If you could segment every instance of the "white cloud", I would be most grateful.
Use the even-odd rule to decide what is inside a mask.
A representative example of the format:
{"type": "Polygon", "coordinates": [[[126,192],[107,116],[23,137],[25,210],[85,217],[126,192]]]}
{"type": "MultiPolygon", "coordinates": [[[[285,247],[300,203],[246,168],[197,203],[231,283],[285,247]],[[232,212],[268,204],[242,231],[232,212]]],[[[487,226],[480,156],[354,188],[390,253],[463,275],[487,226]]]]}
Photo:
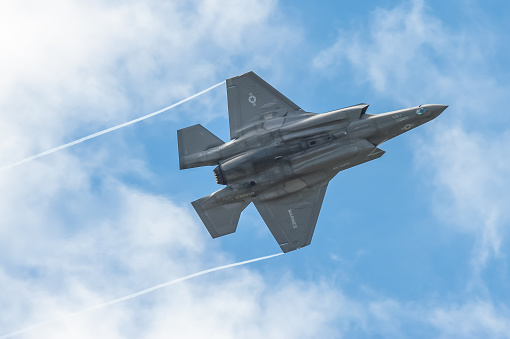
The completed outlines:
{"type": "MultiPolygon", "coordinates": [[[[245,63],[269,68],[275,55],[288,52],[289,41],[300,41],[299,31],[279,15],[276,1],[260,0],[246,3],[203,0],[185,3],[150,1],[145,2],[55,1],[29,5],[13,2],[3,5],[0,15],[0,39],[4,53],[0,55],[1,162],[7,163],[52,147],[73,138],[164,106],[238,72],[245,63]]],[[[142,178],[151,176],[142,160],[126,156],[126,142],[119,136],[99,150],[82,148],[83,159],[65,151],[0,174],[0,284],[1,288],[0,335],[32,324],[51,319],[160,283],[234,260],[228,255],[212,245],[190,206],[134,189],[121,180],[121,173],[135,173],[142,178]]],[[[287,276],[270,279],[248,267],[176,285],[131,301],[41,328],[25,337],[78,338],[168,337],[170,333],[177,337],[219,337],[223,338],[339,337],[351,334],[384,334],[396,336],[406,331],[396,319],[408,313],[411,320],[432,319],[425,323],[448,333],[461,311],[473,319],[481,308],[470,303],[460,307],[423,309],[386,298],[362,301],[346,297],[338,288],[326,283],[306,282],[287,276]]],[[[508,312],[498,315],[503,308],[486,303],[480,307],[487,310],[485,320],[474,323],[462,333],[501,333],[508,312]]],[[[403,72],[380,74],[376,63],[367,72],[378,90],[388,93],[391,80],[402,86],[409,80],[403,72]]],[[[394,34],[398,18],[386,17],[394,12],[379,11],[378,29],[394,34]]],[[[419,24],[424,16],[418,1],[411,14],[419,24]]],[[[458,212],[473,205],[474,201],[458,201],[458,212]]],[[[364,55],[353,47],[349,63],[364,55]]],[[[203,106],[199,114],[214,116],[213,108],[203,106]]],[[[397,34],[391,42],[410,41],[409,36],[397,34]]],[[[317,66],[335,63],[333,50],[329,60],[317,61],[317,66]]],[[[382,66],[390,68],[393,55],[388,52],[382,66]]],[[[452,194],[466,188],[453,183],[449,190],[452,194]]],[[[401,65],[414,66],[412,59],[402,56],[401,65]]],[[[376,60],[376,49],[360,65],[376,60]]],[[[414,25],[405,24],[416,34],[414,25]]],[[[442,154],[432,153],[433,160],[442,154]]]]}
{"type": "MultiPolygon", "coordinates": [[[[227,75],[236,75],[243,62],[265,68],[268,60],[288,46],[287,41],[299,41],[299,35],[288,28],[282,18],[275,17],[277,2],[262,0],[246,3],[203,0],[184,4],[173,2],[150,2],[52,1],[41,4],[8,3],[0,14],[2,54],[0,60],[1,161],[7,163],[52,147],[71,139],[126,120],[139,110],[159,108],[213,84],[227,75]]],[[[119,136],[98,150],[80,144],[81,158],[70,152],[60,152],[0,174],[0,264],[0,305],[0,335],[85,308],[141,289],[233,260],[218,248],[210,248],[205,241],[207,235],[189,206],[136,190],[122,181],[122,174],[135,173],[143,178],[152,176],[138,158],[129,158],[125,141],[119,136]]],[[[226,337],[258,337],[257,333],[294,333],[329,332],[332,306],[326,295],[320,295],[318,285],[291,280],[275,289],[259,274],[248,269],[237,270],[225,276],[210,276],[206,279],[179,285],[136,300],[37,329],[25,337],[84,338],[167,337],[169,332],[184,336],[222,334],[226,337]],[[282,304],[295,319],[276,328],[268,327],[266,320],[276,326],[282,304]]],[[[203,106],[200,114],[213,115],[213,108],[203,106]]]]}
{"type": "Polygon", "coordinates": [[[316,69],[329,72],[345,68],[352,68],[352,79],[361,83],[367,83],[383,97],[390,98],[399,103],[413,106],[431,99],[440,101],[454,107],[447,112],[454,115],[463,120],[468,113],[472,119],[492,113],[487,107],[496,107],[507,91],[490,72],[489,66],[492,60],[493,45],[498,38],[495,33],[478,25],[466,25],[454,30],[432,13],[425,0],[413,0],[404,2],[395,8],[389,9],[378,8],[372,13],[367,27],[356,27],[356,32],[339,30],[339,36],[335,44],[319,53],[313,62],[316,69]]]}
{"type": "MultiPolygon", "coordinates": [[[[0,281],[3,291],[0,300],[4,310],[0,315],[0,326],[2,332],[53,319],[123,295],[231,260],[223,253],[207,246],[202,226],[195,222],[190,211],[168,200],[141,193],[117,183],[104,189],[104,197],[92,196],[85,188],[72,197],[76,203],[87,202],[90,198],[100,199],[96,207],[106,202],[109,211],[99,209],[94,213],[81,215],[70,230],[64,223],[52,219],[52,225],[48,224],[52,213],[44,206],[33,212],[47,220],[39,225],[44,231],[29,236],[21,242],[15,236],[1,237],[4,243],[14,240],[14,244],[2,246],[18,258],[15,265],[1,270],[0,281]],[[113,198],[117,201],[114,205],[107,201],[113,198]]],[[[170,333],[177,337],[189,337],[256,338],[263,334],[274,339],[285,333],[298,337],[308,337],[317,333],[332,333],[337,306],[332,297],[337,293],[330,287],[289,279],[274,286],[259,274],[249,269],[234,269],[224,273],[180,284],[111,307],[45,326],[27,334],[26,337],[104,337],[135,338],[139,337],[164,338],[170,333]]],[[[53,181],[46,184],[49,189],[63,182],[53,181]]],[[[67,167],[71,173],[80,169],[67,167]]]]}
{"type": "Polygon", "coordinates": [[[510,182],[506,174],[509,169],[505,161],[510,151],[506,145],[508,141],[508,131],[503,127],[509,118],[498,113],[506,100],[508,89],[490,71],[488,66],[495,57],[493,45],[499,38],[496,33],[477,25],[466,25],[454,30],[432,13],[425,0],[413,0],[402,4],[392,9],[378,9],[373,12],[367,29],[358,29],[358,32],[340,31],[336,43],[318,54],[314,61],[315,69],[327,71],[350,66],[359,81],[368,83],[381,97],[390,98],[400,105],[411,106],[426,103],[449,104],[449,108],[430,126],[423,128],[427,133],[415,147],[415,157],[419,170],[427,173],[435,188],[433,199],[436,203],[434,209],[456,229],[472,234],[477,238],[472,260],[475,281],[489,259],[499,255],[501,244],[507,234],[504,227],[510,218],[510,201],[506,193],[510,187],[510,182]]]}
{"type": "Polygon", "coordinates": [[[475,302],[463,305],[451,306],[447,309],[439,308],[430,314],[428,318],[432,325],[436,327],[441,333],[440,338],[478,338],[482,337],[497,338],[506,338],[510,332],[510,312],[508,308],[504,306],[495,307],[492,303],[482,302],[475,302]]]}
{"type": "Polygon", "coordinates": [[[510,154],[509,144],[510,140],[508,133],[502,134],[484,135],[474,132],[469,133],[457,126],[444,126],[436,126],[436,131],[431,139],[423,140],[419,148],[421,152],[416,158],[420,168],[434,172],[434,184],[437,191],[435,195],[435,209],[441,217],[462,232],[474,233],[477,237],[473,257],[473,265],[476,278],[491,257],[498,257],[503,254],[500,250],[503,241],[508,235],[506,226],[510,220],[510,203],[508,196],[510,185],[507,175],[510,171],[510,165],[507,161],[505,154],[510,154]]]}
{"type": "MultiPolygon", "coordinates": [[[[18,194],[2,201],[1,226],[2,267],[0,271],[0,283],[2,287],[0,321],[1,334],[62,316],[135,291],[230,261],[229,256],[209,246],[208,236],[190,209],[166,199],[137,191],[113,180],[102,187],[100,195],[91,190],[90,173],[69,155],[60,154],[47,164],[33,164],[29,182],[24,187],[25,171],[11,172],[10,181],[1,183],[4,189],[10,184],[18,194]],[[33,200],[21,205],[29,194],[33,200]]],[[[336,291],[313,283],[304,283],[291,279],[274,286],[257,273],[248,269],[234,269],[223,274],[179,284],[127,302],[43,327],[29,333],[26,337],[141,337],[166,337],[170,332],[180,337],[207,336],[212,333],[220,337],[256,337],[266,332],[276,338],[279,333],[293,333],[304,338],[311,333],[330,332],[336,306],[329,298],[336,291]]]]}
{"type": "MultiPolygon", "coordinates": [[[[10,184],[28,195],[33,182],[44,182],[40,190],[32,191],[32,199],[46,203],[18,206],[24,200],[21,192],[11,200],[8,209],[6,200],[1,201],[3,220],[17,221],[18,232],[12,227],[1,227],[2,267],[0,271],[0,304],[4,306],[0,316],[1,334],[65,315],[150,286],[231,261],[229,255],[210,247],[207,235],[190,209],[168,199],[140,192],[112,179],[96,193],[91,186],[89,169],[83,167],[70,155],[62,153],[44,163],[31,163],[32,175],[24,188],[22,184],[28,174],[20,169],[10,176],[10,184]],[[29,206],[39,222],[34,222],[28,213],[19,212],[29,206]]],[[[51,337],[164,338],[171,334],[177,337],[257,338],[261,336],[272,338],[287,336],[300,338],[319,337],[366,337],[377,336],[406,337],[409,331],[405,324],[411,323],[424,331],[454,336],[459,333],[469,337],[480,333],[495,337],[501,336],[510,317],[505,307],[485,302],[443,306],[401,302],[377,295],[359,299],[346,296],[339,288],[327,282],[305,282],[279,271],[280,278],[268,278],[246,266],[171,286],[129,301],[46,326],[25,334],[27,338],[51,337]],[[455,332],[456,326],[461,326],[461,332],[455,332]]]]}
{"type": "MultiPolygon", "coordinates": [[[[6,163],[55,146],[62,139],[97,131],[101,127],[126,121],[128,116],[140,116],[184,98],[237,73],[240,62],[233,65],[233,57],[254,67],[261,65],[255,61],[262,54],[266,59],[285,51],[288,41],[299,41],[299,34],[288,29],[284,20],[273,20],[276,3],[270,0],[259,0],[244,4],[234,1],[220,4],[216,1],[198,0],[184,5],[177,2],[148,1],[144,2],[70,1],[52,1],[41,4],[35,3],[28,6],[20,2],[6,3],[0,15],[0,41],[3,52],[0,56],[0,110],[2,117],[0,133],[3,137],[0,148],[2,159],[6,163]]],[[[218,115],[211,107],[199,106],[201,114],[218,115]]]]}

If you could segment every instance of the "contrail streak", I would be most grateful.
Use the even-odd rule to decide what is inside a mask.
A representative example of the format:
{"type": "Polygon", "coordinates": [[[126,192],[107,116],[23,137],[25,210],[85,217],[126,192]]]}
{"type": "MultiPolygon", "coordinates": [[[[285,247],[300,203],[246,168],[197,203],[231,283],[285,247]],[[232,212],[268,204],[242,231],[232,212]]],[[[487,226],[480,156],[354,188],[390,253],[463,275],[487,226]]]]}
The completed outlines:
{"type": "Polygon", "coordinates": [[[146,115],[141,117],[118,125],[93,134],[87,136],[68,143],[51,149],[35,155],[26,158],[8,165],[0,167],[0,171],[6,170],[33,160],[58,151],[80,143],[87,140],[94,138],[113,131],[130,125],[149,118],[169,110],[205,93],[225,83],[225,80],[204,90],[178,102],[169,106],[152,113],[146,115]]]}
{"type": "Polygon", "coordinates": [[[4,339],[13,337],[23,333],[25,333],[50,324],[70,319],[79,315],[99,309],[124,301],[143,295],[161,288],[194,278],[203,275],[217,271],[243,265],[268,259],[284,254],[283,252],[271,255],[257,258],[240,262],[225,265],[205,270],[163,283],[113,300],[102,303],[74,313],[72,313],[62,317],[37,324],[31,326],[11,333],[0,336],[0,339],[4,339]]]}

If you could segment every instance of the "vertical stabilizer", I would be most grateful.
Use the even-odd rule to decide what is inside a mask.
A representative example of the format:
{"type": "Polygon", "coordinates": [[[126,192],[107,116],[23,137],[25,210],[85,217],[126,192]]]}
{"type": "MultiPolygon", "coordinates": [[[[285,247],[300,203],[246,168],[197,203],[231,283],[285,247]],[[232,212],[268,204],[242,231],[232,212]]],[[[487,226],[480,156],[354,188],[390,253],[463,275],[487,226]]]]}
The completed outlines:
{"type": "Polygon", "coordinates": [[[180,169],[184,169],[208,165],[213,165],[216,163],[202,163],[208,159],[201,159],[195,156],[199,153],[220,145],[224,144],[224,142],[201,125],[197,124],[177,131],[178,140],[179,160],[180,169]]]}

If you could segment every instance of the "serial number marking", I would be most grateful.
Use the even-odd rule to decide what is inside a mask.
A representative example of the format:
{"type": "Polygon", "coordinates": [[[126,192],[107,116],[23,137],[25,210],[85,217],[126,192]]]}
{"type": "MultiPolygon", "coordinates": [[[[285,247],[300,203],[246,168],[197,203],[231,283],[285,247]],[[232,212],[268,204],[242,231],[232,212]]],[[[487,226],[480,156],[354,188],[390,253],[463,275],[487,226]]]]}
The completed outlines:
{"type": "Polygon", "coordinates": [[[295,230],[298,226],[296,222],[295,219],[295,218],[293,214],[292,209],[289,209],[288,212],[291,220],[292,226],[295,230]]]}
{"type": "Polygon", "coordinates": [[[235,196],[235,200],[236,198],[237,200],[253,196],[255,195],[255,192],[249,192],[251,193],[247,193],[238,195],[235,196]]]}
{"type": "Polygon", "coordinates": [[[403,116],[403,114],[396,114],[392,116],[392,120],[393,119],[396,121],[394,122],[399,122],[404,121],[410,118],[408,117],[410,116],[403,116]]]}
{"type": "Polygon", "coordinates": [[[348,163],[344,163],[340,165],[333,168],[333,170],[336,170],[347,166],[350,165],[350,162],[346,162],[348,163]]]}

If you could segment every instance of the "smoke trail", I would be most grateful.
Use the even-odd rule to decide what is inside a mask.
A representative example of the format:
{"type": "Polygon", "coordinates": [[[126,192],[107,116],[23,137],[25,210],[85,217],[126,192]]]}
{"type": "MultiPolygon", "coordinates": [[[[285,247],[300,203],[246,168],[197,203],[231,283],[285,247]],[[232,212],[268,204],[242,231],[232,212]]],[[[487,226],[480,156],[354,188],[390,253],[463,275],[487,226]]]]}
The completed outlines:
{"type": "Polygon", "coordinates": [[[225,80],[204,90],[189,97],[169,106],[152,113],[146,115],[141,117],[118,125],[104,130],[90,135],[65,144],[40,153],[21,160],[11,164],[0,167],[0,171],[6,170],[33,160],[58,151],[64,149],[82,142],[116,130],[130,125],[135,123],[149,118],[169,110],[178,106],[213,89],[225,83],[225,80]]]}
{"type": "Polygon", "coordinates": [[[195,273],[154,286],[113,300],[102,303],[74,313],[72,313],[62,317],[37,324],[31,326],[11,333],[0,336],[0,339],[7,339],[36,329],[53,323],[67,320],[85,313],[99,309],[124,301],[135,298],[144,294],[184,281],[203,275],[217,271],[247,264],[272,258],[284,254],[283,252],[271,255],[257,258],[240,262],[225,265],[205,270],[195,273]]]}

